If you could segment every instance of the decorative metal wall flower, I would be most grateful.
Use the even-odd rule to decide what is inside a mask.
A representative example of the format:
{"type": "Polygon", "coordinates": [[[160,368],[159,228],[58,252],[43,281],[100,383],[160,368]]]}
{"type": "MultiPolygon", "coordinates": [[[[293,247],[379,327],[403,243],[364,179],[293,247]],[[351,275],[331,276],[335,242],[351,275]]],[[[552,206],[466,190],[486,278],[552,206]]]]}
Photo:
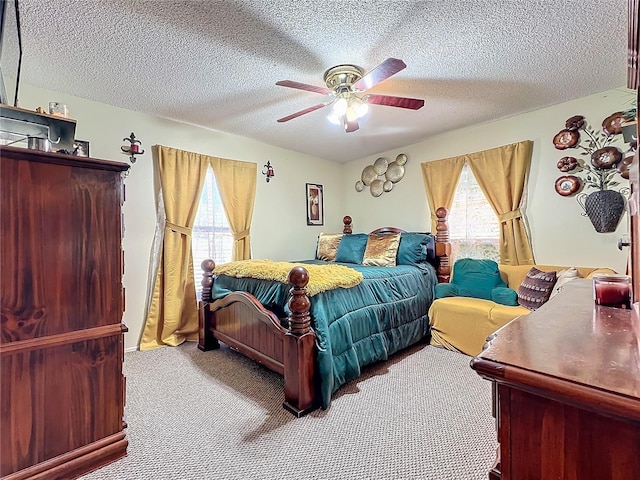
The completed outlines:
{"type": "Polygon", "coordinates": [[[571,173],[557,178],[555,184],[555,191],[562,196],[575,196],[584,211],[584,215],[589,217],[597,231],[601,233],[615,231],[624,211],[625,203],[624,195],[629,193],[629,186],[621,186],[622,179],[629,179],[628,169],[632,156],[626,157],[616,143],[621,144],[622,123],[632,119],[627,112],[615,112],[602,121],[602,130],[595,130],[588,125],[584,116],[576,115],[567,120],[563,129],[554,136],[553,141],[555,148],[559,150],[576,149],[581,150],[579,155],[587,158],[578,158],[568,155],[561,158],[555,166],[563,173],[571,173]],[[586,189],[596,189],[591,193],[585,193],[586,189]]]}
{"type": "Polygon", "coordinates": [[[369,187],[371,195],[377,198],[385,192],[390,192],[393,188],[394,184],[398,183],[403,178],[405,171],[405,165],[408,159],[406,154],[399,154],[394,161],[390,162],[384,157],[377,158],[373,164],[365,167],[361,175],[361,179],[355,183],[355,190],[358,192],[364,191],[365,187],[369,187]]]}

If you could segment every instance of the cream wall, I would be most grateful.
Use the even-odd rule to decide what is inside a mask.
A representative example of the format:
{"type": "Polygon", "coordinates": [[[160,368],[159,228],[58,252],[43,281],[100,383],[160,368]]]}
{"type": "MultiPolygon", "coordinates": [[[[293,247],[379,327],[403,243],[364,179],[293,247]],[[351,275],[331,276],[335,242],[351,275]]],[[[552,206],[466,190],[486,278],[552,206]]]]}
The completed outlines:
{"type": "MultiPolygon", "coordinates": [[[[614,234],[597,234],[574,199],[561,197],[554,191],[554,181],[561,174],[554,166],[563,153],[553,148],[551,140],[571,115],[582,114],[595,127],[611,113],[629,104],[629,94],[623,89],[614,90],[502,120],[440,135],[419,143],[342,164],[274,147],[245,138],[183,124],[27,85],[21,85],[20,107],[30,109],[47,105],[50,100],[67,103],[72,118],[77,120],[76,138],[90,141],[90,156],[117,161],[129,160],[119,151],[123,141],[133,130],[147,151],[132,167],[125,181],[127,198],[124,208],[126,233],[124,237],[126,305],[124,320],[130,330],[125,336],[126,349],[135,349],[143,326],[150,253],[155,227],[155,216],[151,146],[158,144],[224,158],[256,162],[259,172],[269,159],[277,175],[267,184],[261,174],[258,179],[252,231],[253,257],[280,260],[309,258],[313,256],[318,232],[341,232],[343,215],[348,214],[353,217],[354,232],[366,232],[383,225],[397,226],[409,230],[430,230],[429,214],[419,163],[461,154],[478,151],[528,139],[534,142],[527,211],[537,263],[590,266],[608,266],[622,272],[625,268],[626,254],[616,250],[617,239],[626,231],[626,217],[614,234]],[[390,191],[375,199],[366,191],[358,193],[353,187],[363,168],[381,155],[393,160],[398,153],[408,154],[405,178],[390,191]],[[306,226],[305,183],[324,184],[325,200],[325,226],[306,226]]],[[[428,103],[420,114],[428,115],[428,103]]]]}
{"type": "Polygon", "coordinates": [[[258,172],[269,159],[274,167],[276,175],[268,184],[259,173],[251,235],[254,257],[281,260],[311,258],[314,253],[317,236],[320,231],[342,231],[342,186],[340,180],[341,164],[264,144],[245,138],[183,124],[23,84],[20,91],[20,107],[30,109],[48,105],[49,100],[67,103],[71,117],[77,120],[76,138],[89,141],[91,157],[127,162],[129,158],[120,152],[120,147],[132,131],[142,142],[146,153],[138,158],[125,181],[126,195],[124,214],[126,231],[124,240],[126,304],[124,319],[130,330],[125,336],[125,347],[130,350],[136,347],[143,327],[150,253],[155,229],[156,216],[154,202],[151,145],[158,144],[214,156],[258,163],[258,172]],[[317,183],[324,185],[325,201],[325,226],[306,226],[305,183],[317,183]]]}
{"type": "MultiPolygon", "coordinates": [[[[562,174],[556,169],[556,163],[564,154],[553,147],[552,139],[564,126],[565,120],[576,114],[584,115],[592,127],[599,128],[602,120],[612,113],[629,107],[632,97],[627,89],[620,88],[502,120],[442,134],[419,143],[384,152],[351,162],[345,166],[343,192],[345,212],[353,217],[354,231],[365,232],[382,225],[389,225],[414,230],[430,230],[430,214],[425,194],[420,163],[488,149],[524,140],[532,140],[534,144],[526,208],[536,262],[543,264],[591,266],[608,266],[619,272],[625,272],[627,253],[617,250],[617,241],[627,230],[627,217],[623,217],[616,233],[600,234],[596,232],[587,217],[581,215],[581,208],[573,197],[562,197],[556,193],[554,187],[555,179],[562,174]],[[393,160],[400,152],[408,155],[405,177],[390,191],[377,198],[372,197],[368,191],[356,192],[354,186],[365,166],[371,164],[380,156],[393,160]]],[[[429,115],[429,101],[418,114],[429,115]]],[[[576,157],[580,151],[572,150],[576,157]]]]}

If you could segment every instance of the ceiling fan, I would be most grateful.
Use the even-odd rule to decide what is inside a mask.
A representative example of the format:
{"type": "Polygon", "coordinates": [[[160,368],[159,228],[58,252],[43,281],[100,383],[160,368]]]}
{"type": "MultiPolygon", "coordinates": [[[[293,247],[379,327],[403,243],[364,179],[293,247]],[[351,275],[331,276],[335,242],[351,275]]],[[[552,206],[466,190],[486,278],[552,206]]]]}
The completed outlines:
{"type": "Polygon", "coordinates": [[[285,122],[327,106],[333,106],[329,119],[335,123],[343,126],[347,133],[358,130],[359,126],[358,119],[366,114],[369,104],[388,106],[417,110],[424,106],[424,100],[405,97],[373,94],[360,94],[404,69],[406,65],[401,59],[389,58],[372,70],[366,73],[358,66],[350,64],[339,65],[329,68],[324,74],[326,88],[288,80],[277,81],[276,85],[303,90],[330,96],[326,101],[276,120],[280,122],[285,122]]]}

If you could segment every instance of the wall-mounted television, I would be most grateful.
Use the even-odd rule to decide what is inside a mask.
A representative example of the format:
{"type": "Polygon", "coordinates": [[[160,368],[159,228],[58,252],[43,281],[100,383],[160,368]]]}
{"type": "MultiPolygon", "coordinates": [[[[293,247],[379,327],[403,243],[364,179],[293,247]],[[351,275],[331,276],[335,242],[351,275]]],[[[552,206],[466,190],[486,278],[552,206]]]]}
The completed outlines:
{"type": "Polygon", "coordinates": [[[0,103],[18,107],[18,92],[19,86],[22,55],[22,49],[20,29],[20,22],[18,0],[0,0],[0,103]]]}

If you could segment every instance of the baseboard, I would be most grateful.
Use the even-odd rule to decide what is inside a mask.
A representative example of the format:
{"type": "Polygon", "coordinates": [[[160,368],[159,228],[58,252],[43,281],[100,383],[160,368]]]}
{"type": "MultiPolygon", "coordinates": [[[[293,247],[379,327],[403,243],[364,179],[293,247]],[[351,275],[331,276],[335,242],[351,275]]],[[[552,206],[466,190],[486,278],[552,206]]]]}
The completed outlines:
{"type": "Polygon", "coordinates": [[[2,477],[3,480],[53,479],[74,479],[114,461],[126,455],[128,442],[123,431],[112,435],[65,453],[2,477]]]}
{"type": "Polygon", "coordinates": [[[135,347],[131,347],[125,348],[125,353],[129,353],[134,352],[139,350],[137,346],[133,346],[135,347]]]}

